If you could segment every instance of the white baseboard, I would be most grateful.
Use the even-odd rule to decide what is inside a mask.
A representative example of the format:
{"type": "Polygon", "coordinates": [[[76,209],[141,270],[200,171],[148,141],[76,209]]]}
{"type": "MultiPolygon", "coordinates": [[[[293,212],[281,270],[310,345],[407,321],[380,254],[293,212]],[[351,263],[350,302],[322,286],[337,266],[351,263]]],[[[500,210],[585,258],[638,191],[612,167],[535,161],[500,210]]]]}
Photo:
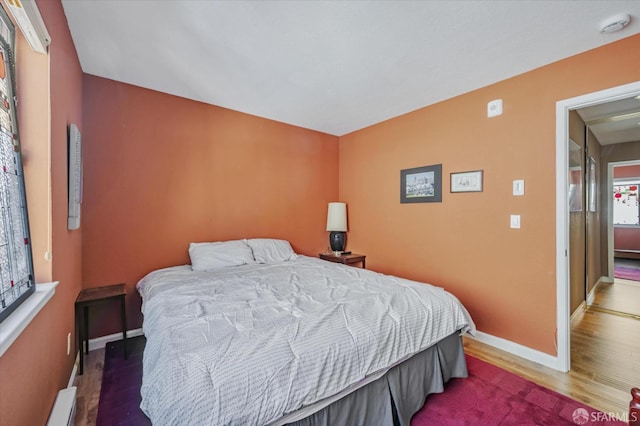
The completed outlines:
{"type": "Polygon", "coordinates": [[[609,277],[603,276],[601,276],[596,283],[589,293],[587,297],[586,303],[589,307],[593,302],[595,295],[596,291],[599,285],[603,283],[609,284],[613,284],[613,281],[610,280],[609,277]]]}
{"type": "Polygon", "coordinates": [[[75,378],[76,378],[79,364],[79,353],[77,353],[76,356],[74,364],[70,377],[67,387],[68,388],[74,386],[75,378]]]}
{"type": "Polygon", "coordinates": [[[609,278],[611,277],[606,276],[602,276],[599,281],[603,283],[609,284],[613,284],[614,283],[614,279],[609,278]]]}
{"type": "Polygon", "coordinates": [[[572,324],[574,320],[574,319],[578,318],[581,313],[585,310],[587,309],[587,305],[586,301],[582,301],[578,308],[570,315],[570,324],[572,324]]]}
{"type": "Polygon", "coordinates": [[[520,357],[537,363],[546,366],[555,370],[562,371],[562,370],[559,366],[559,361],[557,357],[538,351],[511,341],[478,331],[477,332],[475,337],[471,337],[481,342],[520,357]]]}
{"type": "MultiPolygon", "coordinates": [[[[100,349],[105,347],[107,343],[111,341],[122,340],[122,333],[120,332],[109,335],[99,337],[93,339],[89,339],[89,351],[100,349]]],[[[144,334],[141,328],[130,330],[127,331],[127,338],[141,336],[144,334]]]]}

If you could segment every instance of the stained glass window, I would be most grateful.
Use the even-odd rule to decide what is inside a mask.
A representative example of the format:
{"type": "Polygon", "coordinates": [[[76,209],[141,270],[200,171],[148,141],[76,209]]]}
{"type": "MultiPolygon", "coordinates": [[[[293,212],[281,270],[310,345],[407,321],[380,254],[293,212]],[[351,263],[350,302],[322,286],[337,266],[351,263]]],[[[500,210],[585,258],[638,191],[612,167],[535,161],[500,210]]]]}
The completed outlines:
{"type": "Polygon", "coordinates": [[[0,322],[4,319],[35,290],[32,257],[30,241],[24,182],[15,108],[15,94],[13,51],[14,30],[4,10],[0,10],[0,281],[0,322]]]}
{"type": "Polygon", "coordinates": [[[640,226],[640,207],[638,198],[640,182],[639,178],[637,182],[625,182],[625,184],[614,184],[613,191],[613,213],[614,225],[633,225],[640,226]]]}

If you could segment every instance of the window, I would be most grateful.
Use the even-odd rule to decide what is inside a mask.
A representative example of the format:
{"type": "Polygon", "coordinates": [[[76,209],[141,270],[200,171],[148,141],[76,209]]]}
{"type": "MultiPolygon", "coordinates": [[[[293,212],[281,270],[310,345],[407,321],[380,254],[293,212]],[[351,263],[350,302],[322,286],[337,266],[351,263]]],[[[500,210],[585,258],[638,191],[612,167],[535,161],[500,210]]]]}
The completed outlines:
{"type": "Polygon", "coordinates": [[[640,207],[638,198],[640,182],[640,179],[633,181],[621,182],[619,181],[614,183],[613,190],[613,221],[614,225],[625,225],[640,226],[640,207]]]}
{"type": "Polygon", "coordinates": [[[0,6],[0,180],[0,321],[4,320],[22,302],[35,291],[35,287],[24,181],[15,107],[14,50],[15,30],[4,10],[0,6]]]}

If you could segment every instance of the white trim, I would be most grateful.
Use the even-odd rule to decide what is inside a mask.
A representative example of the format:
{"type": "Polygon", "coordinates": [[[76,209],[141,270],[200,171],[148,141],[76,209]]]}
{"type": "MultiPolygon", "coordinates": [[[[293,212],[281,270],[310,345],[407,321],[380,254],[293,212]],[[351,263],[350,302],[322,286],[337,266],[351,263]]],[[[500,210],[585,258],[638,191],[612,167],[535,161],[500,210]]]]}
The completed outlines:
{"type": "Polygon", "coordinates": [[[505,351],[520,357],[540,364],[554,369],[558,370],[558,361],[556,357],[530,348],[505,339],[488,334],[483,332],[477,331],[474,339],[478,341],[505,351]]]}
{"type": "MultiPolygon", "coordinates": [[[[633,184],[638,185],[640,182],[640,177],[626,178],[621,178],[617,179],[613,178],[613,168],[628,165],[640,165],[640,161],[636,160],[629,160],[625,161],[620,161],[607,163],[612,174],[611,179],[607,181],[607,195],[611,204],[610,214],[612,230],[616,227],[625,228],[640,228],[640,225],[632,224],[613,224],[613,187],[617,185],[631,185],[633,184]]],[[[615,247],[611,249],[614,250],[615,247]]]]}
{"type": "Polygon", "coordinates": [[[599,285],[601,281],[598,281],[591,291],[589,293],[587,296],[586,301],[586,305],[590,306],[591,305],[592,305],[595,298],[595,291],[599,285]]]}
{"type": "MultiPolygon", "coordinates": [[[[623,178],[613,179],[613,186],[617,185],[621,185],[640,184],[640,177],[633,178],[623,178]]],[[[627,161],[615,162],[609,163],[614,165],[615,167],[624,166],[624,164],[629,163],[629,165],[634,165],[639,164],[640,166],[640,161],[634,161],[627,161]]]]}
{"type": "Polygon", "coordinates": [[[586,303],[584,300],[579,306],[570,316],[570,322],[572,323],[575,318],[581,314],[581,312],[585,310],[586,308],[586,303]]]}
{"type": "Polygon", "coordinates": [[[595,298],[595,295],[596,291],[600,285],[600,284],[605,283],[609,283],[609,277],[605,276],[601,276],[597,281],[596,283],[587,296],[586,305],[588,306],[592,305],[595,298]]]}
{"type": "Polygon", "coordinates": [[[569,225],[567,184],[568,168],[567,154],[568,150],[568,111],[640,95],[640,81],[556,102],[556,299],[557,321],[557,339],[558,353],[556,359],[557,369],[561,371],[569,371],[570,365],[570,336],[569,307],[569,270],[568,266],[569,244],[569,225]]]}
{"type": "Polygon", "coordinates": [[[31,295],[12,312],[0,325],[0,358],[12,344],[53,296],[58,282],[57,282],[37,284],[35,292],[31,295]]]}
{"type": "Polygon", "coordinates": [[[607,273],[610,280],[614,281],[614,235],[613,216],[612,212],[613,208],[613,197],[612,195],[613,187],[612,183],[613,179],[613,173],[614,163],[608,163],[607,172],[606,192],[607,194],[607,211],[604,213],[607,217],[607,255],[608,267],[607,273]]]}
{"type": "Polygon", "coordinates": [[[70,377],[67,387],[68,388],[74,386],[75,378],[76,378],[79,364],[79,353],[76,353],[76,357],[72,371],[70,377]]]}
{"type": "Polygon", "coordinates": [[[607,196],[607,203],[608,209],[605,213],[607,216],[607,235],[608,251],[607,255],[608,261],[608,276],[613,283],[615,279],[615,274],[614,270],[615,262],[614,226],[613,221],[613,186],[616,181],[613,176],[614,174],[614,167],[620,166],[640,164],[640,161],[634,160],[628,160],[626,161],[616,161],[608,163],[606,188],[607,196]]]}
{"type": "MultiPolygon", "coordinates": [[[[120,333],[116,333],[92,339],[89,339],[89,351],[104,348],[108,342],[119,340],[122,340],[122,332],[118,332],[120,333]]],[[[140,336],[144,335],[142,328],[137,328],[139,329],[127,330],[127,338],[140,336]]]]}
{"type": "Polygon", "coordinates": [[[559,101],[556,105],[556,281],[556,302],[557,359],[558,369],[565,372],[569,370],[569,356],[570,352],[569,339],[570,320],[569,315],[569,288],[567,284],[569,280],[568,260],[569,256],[569,227],[568,196],[567,192],[568,184],[568,139],[568,109],[559,101]]]}
{"type": "Polygon", "coordinates": [[[603,276],[600,281],[602,283],[608,284],[612,284],[614,283],[614,279],[609,278],[611,277],[603,276]]]}

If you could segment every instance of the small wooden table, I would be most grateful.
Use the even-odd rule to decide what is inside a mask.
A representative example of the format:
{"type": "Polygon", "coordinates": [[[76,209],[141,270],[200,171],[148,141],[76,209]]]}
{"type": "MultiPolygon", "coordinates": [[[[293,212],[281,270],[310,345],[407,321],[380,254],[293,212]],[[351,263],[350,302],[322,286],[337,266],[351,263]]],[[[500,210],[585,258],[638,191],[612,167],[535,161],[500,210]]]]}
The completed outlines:
{"type": "Polygon", "coordinates": [[[319,257],[324,260],[337,263],[340,263],[351,266],[358,263],[361,263],[363,269],[366,269],[365,260],[367,255],[355,254],[351,254],[341,255],[337,256],[331,253],[320,253],[319,257]]]}
{"type": "Polygon", "coordinates": [[[75,302],[76,332],[78,337],[79,357],[79,375],[83,375],[83,363],[84,359],[83,352],[83,342],[88,355],[89,349],[88,335],[89,321],[88,309],[90,305],[104,302],[112,300],[120,300],[121,318],[121,322],[124,344],[124,358],[127,359],[127,354],[126,315],[126,308],[125,304],[126,288],[125,283],[85,289],[80,291],[75,302]]]}

